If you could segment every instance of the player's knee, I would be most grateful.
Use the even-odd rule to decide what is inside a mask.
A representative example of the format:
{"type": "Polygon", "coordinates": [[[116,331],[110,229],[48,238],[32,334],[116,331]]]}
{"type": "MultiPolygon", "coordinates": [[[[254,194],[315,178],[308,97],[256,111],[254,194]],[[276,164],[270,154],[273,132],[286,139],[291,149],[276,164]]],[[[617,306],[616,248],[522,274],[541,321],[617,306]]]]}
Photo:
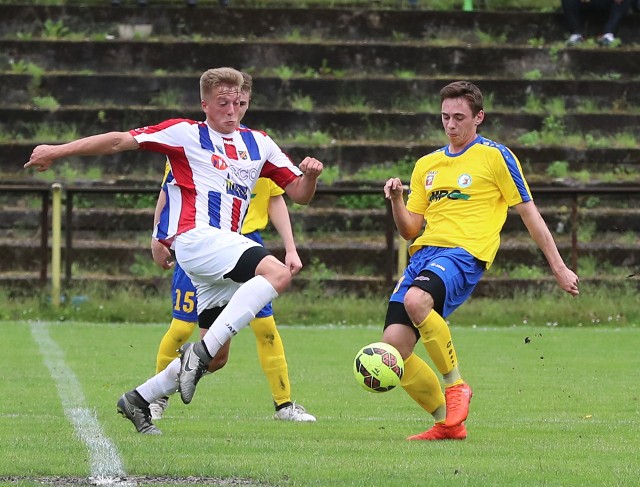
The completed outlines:
{"type": "Polygon", "coordinates": [[[287,267],[282,264],[278,262],[278,264],[276,265],[269,266],[265,273],[263,275],[264,278],[267,279],[277,292],[281,293],[288,288],[291,282],[292,276],[290,272],[287,267]]]}
{"type": "Polygon", "coordinates": [[[407,292],[404,298],[404,305],[407,312],[413,323],[421,323],[433,307],[433,299],[429,293],[417,287],[411,287],[407,292]]]}
{"type": "Polygon", "coordinates": [[[408,326],[399,324],[395,324],[385,328],[382,339],[381,341],[389,344],[396,348],[404,359],[411,355],[415,346],[416,340],[413,330],[408,326]]]}
{"type": "Polygon", "coordinates": [[[273,316],[268,316],[264,317],[256,317],[249,323],[255,335],[258,340],[268,340],[273,341],[275,337],[278,333],[275,322],[273,316]]]}
{"type": "Polygon", "coordinates": [[[169,336],[174,340],[179,343],[183,343],[189,339],[195,328],[196,324],[195,322],[189,322],[175,318],[172,321],[168,331],[169,336]]]}

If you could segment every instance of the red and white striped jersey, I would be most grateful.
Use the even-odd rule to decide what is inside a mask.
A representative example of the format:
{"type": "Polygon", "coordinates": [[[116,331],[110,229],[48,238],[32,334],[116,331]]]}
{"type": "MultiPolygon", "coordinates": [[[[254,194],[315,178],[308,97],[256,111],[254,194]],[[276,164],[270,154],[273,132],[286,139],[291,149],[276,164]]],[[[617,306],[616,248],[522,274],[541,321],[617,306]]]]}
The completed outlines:
{"type": "Polygon", "coordinates": [[[270,178],[283,189],[302,173],[266,133],[242,127],[231,134],[221,134],[211,129],[206,123],[183,119],[171,119],[156,125],[130,130],[142,149],[165,154],[171,169],[172,179],[166,181],[167,202],[161,216],[161,233],[154,229],[154,236],[168,245],[175,236],[197,227],[210,226],[239,233],[256,182],[259,177],[270,178]]]}

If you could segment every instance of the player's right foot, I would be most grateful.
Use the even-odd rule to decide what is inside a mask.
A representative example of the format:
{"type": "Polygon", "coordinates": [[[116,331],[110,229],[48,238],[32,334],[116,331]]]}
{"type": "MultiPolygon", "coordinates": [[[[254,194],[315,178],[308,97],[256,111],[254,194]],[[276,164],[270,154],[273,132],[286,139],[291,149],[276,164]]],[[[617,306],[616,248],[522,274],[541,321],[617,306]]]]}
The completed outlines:
{"type": "Polygon", "coordinates": [[[466,382],[458,385],[445,388],[446,412],[446,418],[445,425],[451,427],[462,424],[468,417],[470,402],[473,394],[471,389],[466,382]]]}
{"type": "Polygon", "coordinates": [[[178,378],[179,389],[182,401],[186,404],[190,403],[195,393],[196,386],[201,377],[207,372],[208,365],[203,362],[194,351],[195,343],[186,343],[180,349],[180,354],[181,366],[178,378]]]}
{"type": "Polygon", "coordinates": [[[299,422],[315,422],[316,420],[315,416],[312,415],[307,412],[304,407],[294,402],[287,406],[280,409],[275,412],[273,417],[275,420],[279,420],[299,422]]]}
{"type": "Polygon", "coordinates": [[[162,419],[164,411],[168,406],[169,397],[165,396],[161,398],[154,401],[149,404],[149,408],[151,413],[151,420],[158,420],[162,419]]]}
{"type": "Polygon", "coordinates": [[[445,426],[443,423],[436,423],[432,428],[422,433],[408,437],[407,440],[424,440],[428,441],[439,440],[464,440],[467,436],[466,428],[464,424],[460,424],[456,426],[450,427],[445,426]]]}
{"type": "Polygon", "coordinates": [[[139,433],[148,434],[161,434],[161,432],[151,421],[151,414],[148,406],[144,405],[140,401],[132,391],[122,394],[117,403],[117,410],[119,414],[128,419],[133,423],[139,433]]]}

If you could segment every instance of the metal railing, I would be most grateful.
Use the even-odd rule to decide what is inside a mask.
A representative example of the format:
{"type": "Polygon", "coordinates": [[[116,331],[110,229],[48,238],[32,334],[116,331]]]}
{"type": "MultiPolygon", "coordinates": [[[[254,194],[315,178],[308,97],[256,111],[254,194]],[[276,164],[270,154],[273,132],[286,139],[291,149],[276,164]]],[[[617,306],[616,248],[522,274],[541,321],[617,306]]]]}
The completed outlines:
{"type": "MultiPolygon", "coordinates": [[[[141,188],[122,186],[108,186],[94,187],[68,186],[66,190],[65,249],[65,278],[67,282],[71,282],[72,270],[73,227],[72,223],[73,215],[73,199],[76,194],[157,194],[161,191],[158,187],[150,188],[141,188]]],[[[337,188],[318,188],[315,194],[322,195],[365,195],[382,194],[382,188],[335,187],[337,188]]],[[[391,258],[394,252],[394,245],[395,227],[392,215],[390,202],[386,200],[385,233],[386,248],[391,258]]],[[[385,278],[389,283],[393,282],[395,273],[394,259],[390,258],[389,263],[385,269],[385,278]]]]}
{"type": "MultiPolygon", "coordinates": [[[[530,188],[534,197],[546,196],[570,198],[571,252],[570,260],[572,268],[577,271],[578,265],[578,229],[579,197],[584,196],[612,195],[617,196],[640,195],[640,187],[635,186],[621,187],[536,187],[530,188]]],[[[74,196],[81,194],[158,194],[160,189],[156,187],[110,186],[78,186],[70,185],[62,187],[65,196],[65,273],[65,281],[70,284],[72,277],[73,251],[73,230],[74,196]]],[[[49,251],[48,246],[50,198],[53,186],[31,185],[0,185],[0,193],[35,193],[41,196],[40,224],[41,228],[40,243],[40,283],[46,283],[49,251]]],[[[396,231],[389,200],[385,200],[385,238],[388,265],[384,269],[385,282],[392,284],[398,271],[396,260],[400,264],[402,260],[399,251],[397,260],[395,244],[396,231]]],[[[316,195],[382,195],[382,184],[378,187],[318,187],[316,195]]],[[[61,242],[54,242],[52,246],[61,245],[61,242]]],[[[53,217],[51,221],[61,221],[53,217]]]]}
{"type": "Polygon", "coordinates": [[[41,199],[40,224],[40,264],[39,277],[40,283],[44,285],[47,281],[48,253],[48,244],[49,222],[48,216],[50,204],[50,195],[52,190],[50,186],[34,185],[0,185],[0,194],[21,194],[30,193],[39,194],[41,199]]]}

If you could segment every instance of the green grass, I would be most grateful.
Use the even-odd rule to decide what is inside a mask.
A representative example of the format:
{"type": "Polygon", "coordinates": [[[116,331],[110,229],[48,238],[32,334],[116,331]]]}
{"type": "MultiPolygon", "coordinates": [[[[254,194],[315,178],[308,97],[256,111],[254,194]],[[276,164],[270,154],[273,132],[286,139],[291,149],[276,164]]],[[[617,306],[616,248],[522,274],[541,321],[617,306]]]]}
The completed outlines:
{"type": "MultiPolygon", "coordinates": [[[[562,291],[551,281],[536,292],[517,292],[513,297],[471,298],[448,318],[453,325],[510,327],[525,324],[536,326],[558,325],[564,327],[582,327],[604,324],[626,327],[640,325],[640,295],[634,279],[620,276],[605,285],[599,285],[602,274],[593,273],[599,278],[589,284],[581,282],[579,297],[572,297],[562,291]]],[[[0,291],[0,320],[92,321],[98,323],[126,323],[130,322],[169,323],[171,319],[170,276],[166,274],[159,281],[167,286],[158,292],[146,292],[138,288],[113,285],[109,288],[87,285],[80,289],[63,290],[64,301],[58,309],[51,306],[49,296],[45,294],[34,297],[15,295],[7,291],[0,291]]],[[[319,282],[314,282],[304,291],[286,292],[275,301],[274,307],[278,323],[313,325],[327,323],[339,325],[380,325],[384,320],[388,298],[386,293],[359,297],[334,290],[325,290],[319,282]]],[[[309,276],[312,272],[320,278],[328,270],[311,262],[304,272],[309,276]]],[[[523,278],[530,277],[533,271],[523,268],[515,274],[523,278]]]]}
{"type": "MultiPolygon", "coordinates": [[[[93,410],[106,436],[117,448],[127,475],[230,477],[248,479],[261,485],[320,486],[516,485],[521,486],[636,486],[640,473],[637,457],[640,399],[636,382],[638,327],[551,328],[520,326],[507,328],[453,327],[453,333],[463,372],[474,389],[467,441],[434,443],[406,442],[404,437],[430,427],[431,419],[400,390],[374,395],[361,390],[352,378],[351,360],[360,346],[380,338],[380,327],[339,326],[281,327],[286,348],[294,398],[319,418],[316,424],[293,424],[273,422],[269,393],[256,358],[253,334],[245,329],[234,339],[230,361],[225,369],[203,380],[192,403],[187,407],[174,397],[164,419],[158,423],[164,434],[155,438],[136,434],[131,424],[114,414],[118,395],[146,379],[153,372],[156,347],[166,325],[70,323],[51,323],[48,333],[65,353],[59,357],[77,378],[84,395],[84,405],[93,410]]],[[[91,473],[85,447],[66,418],[55,386],[26,322],[2,322],[0,349],[3,362],[0,392],[5,399],[0,405],[0,440],[4,446],[0,462],[0,477],[87,477],[91,473]]],[[[17,485],[38,485],[25,480],[17,485]]],[[[417,353],[426,356],[420,344],[417,353]]]]}

